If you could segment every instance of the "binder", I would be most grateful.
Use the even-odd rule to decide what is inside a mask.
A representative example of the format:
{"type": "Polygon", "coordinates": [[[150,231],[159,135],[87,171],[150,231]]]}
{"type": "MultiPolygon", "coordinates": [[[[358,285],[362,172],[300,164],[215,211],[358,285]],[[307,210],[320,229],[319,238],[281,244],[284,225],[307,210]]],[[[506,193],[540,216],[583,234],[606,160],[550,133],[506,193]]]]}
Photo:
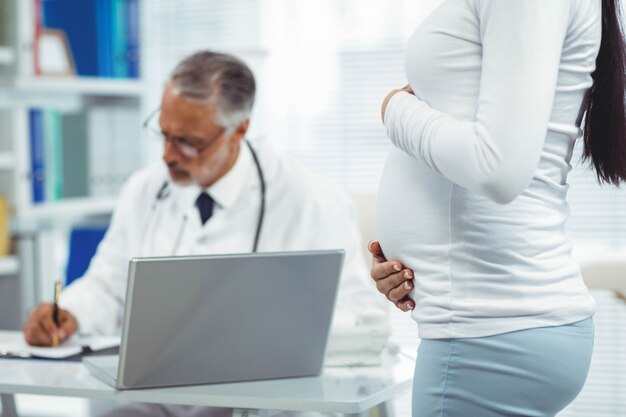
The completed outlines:
{"type": "Polygon", "coordinates": [[[132,173],[136,171],[138,162],[141,158],[139,143],[141,139],[141,130],[139,109],[128,106],[118,106],[111,109],[112,123],[114,127],[114,138],[112,138],[114,161],[112,161],[112,167],[115,173],[109,194],[113,195],[117,193],[132,173]]]}
{"type": "Polygon", "coordinates": [[[10,255],[11,251],[11,243],[10,220],[10,207],[8,199],[6,197],[0,196],[0,257],[4,257],[10,255]]]}
{"type": "Polygon", "coordinates": [[[10,21],[13,15],[13,11],[10,2],[6,1],[0,1],[0,46],[5,46],[10,44],[12,37],[12,33],[13,29],[10,21]]]}
{"type": "Polygon", "coordinates": [[[101,77],[114,77],[113,54],[112,15],[114,0],[91,0],[95,2],[96,10],[97,46],[94,50],[94,55],[97,55],[98,73],[101,77]]]}
{"type": "Polygon", "coordinates": [[[131,78],[139,78],[139,7],[138,0],[127,0],[126,21],[126,57],[128,64],[128,76],[131,78]]]}
{"type": "Polygon", "coordinates": [[[114,149],[115,131],[114,120],[112,114],[112,109],[104,107],[94,107],[89,110],[88,117],[88,142],[89,192],[89,196],[105,196],[112,195],[116,190],[113,185],[115,172],[115,156],[114,149]]]}
{"type": "Polygon", "coordinates": [[[78,113],[76,114],[66,114],[61,116],[62,136],[63,140],[62,153],[62,165],[63,163],[62,178],[63,189],[62,198],[75,197],[84,197],[89,194],[88,175],[89,171],[88,162],[88,141],[87,118],[86,113],[78,113]]]}
{"type": "Polygon", "coordinates": [[[96,4],[94,0],[36,0],[41,1],[42,25],[46,28],[62,30],[67,37],[76,69],[77,74],[83,76],[100,76],[98,68],[98,38],[96,20],[96,4]]]}
{"type": "Polygon", "coordinates": [[[42,203],[45,199],[44,150],[43,125],[43,115],[41,109],[29,109],[30,147],[32,197],[33,203],[42,203]]]}
{"type": "Polygon", "coordinates": [[[126,78],[128,75],[128,62],[126,54],[127,44],[127,32],[126,25],[127,7],[126,0],[112,0],[112,42],[113,46],[112,50],[113,68],[113,75],[117,78],[126,78]]]}
{"type": "MultiPolygon", "coordinates": [[[[41,27],[63,31],[67,37],[77,74],[81,76],[91,76],[123,78],[137,78],[139,73],[138,63],[139,43],[139,7],[138,0],[33,0],[35,7],[35,38],[40,32],[41,27]]],[[[35,51],[35,72],[40,73],[38,66],[39,51],[35,51]]]]}
{"type": "Polygon", "coordinates": [[[43,117],[44,165],[44,175],[45,179],[44,188],[45,189],[44,198],[47,201],[56,201],[61,199],[63,186],[62,182],[63,176],[62,156],[61,117],[59,112],[54,110],[43,110],[43,117]]]}

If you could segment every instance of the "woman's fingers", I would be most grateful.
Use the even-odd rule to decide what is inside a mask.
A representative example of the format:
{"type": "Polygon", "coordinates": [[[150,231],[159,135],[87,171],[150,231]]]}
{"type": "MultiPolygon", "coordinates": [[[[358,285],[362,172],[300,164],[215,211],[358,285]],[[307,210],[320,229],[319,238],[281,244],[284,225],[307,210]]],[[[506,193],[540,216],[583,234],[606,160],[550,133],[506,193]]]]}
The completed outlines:
{"type": "Polygon", "coordinates": [[[397,308],[404,312],[410,311],[414,309],[415,305],[414,301],[407,296],[403,299],[397,302],[396,305],[397,308]]]}
{"type": "Polygon", "coordinates": [[[387,298],[395,304],[404,299],[409,295],[413,288],[413,284],[411,280],[406,280],[401,284],[391,289],[387,294],[387,298]]]}
{"type": "Polygon", "coordinates": [[[397,261],[388,261],[386,258],[378,241],[371,241],[368,245],[368,250],[373,256],[371,272],[370,273],[376,284],[378,291],[385,295],[398,308],[403,311],[409,311],[413,309],[415,305],[413,301],[408,297],[414,286],[413,281],[414,275],[412,271],[408,269],[403,269],[403,265],[397,261]]]}

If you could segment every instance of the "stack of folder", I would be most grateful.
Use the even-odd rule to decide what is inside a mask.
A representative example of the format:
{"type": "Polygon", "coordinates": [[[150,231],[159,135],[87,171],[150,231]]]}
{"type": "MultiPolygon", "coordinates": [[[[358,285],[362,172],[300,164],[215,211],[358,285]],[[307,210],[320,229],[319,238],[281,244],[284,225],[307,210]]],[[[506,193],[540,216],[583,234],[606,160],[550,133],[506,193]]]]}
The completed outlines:
{"type": "Polygon", "coordinates": [[[63,113],[57,110],[34,108],[29,110],[32,201],[36,204],[70,198],[105,196],[115,195],[137,166],[137,161],[141,159],[141,132],[139,110],[131,106],[109,106],[91,107],[80,113],[63,113]]]}

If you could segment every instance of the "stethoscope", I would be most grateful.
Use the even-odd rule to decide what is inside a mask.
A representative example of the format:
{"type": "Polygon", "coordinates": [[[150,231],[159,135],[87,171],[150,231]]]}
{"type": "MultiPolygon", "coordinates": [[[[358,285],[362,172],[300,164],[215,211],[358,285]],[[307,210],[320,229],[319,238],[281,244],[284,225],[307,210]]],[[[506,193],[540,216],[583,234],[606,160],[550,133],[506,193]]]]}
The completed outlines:
{"type": "MultiPolygon", "coordinates": [[[[252,247],[252,252],[256,254],[264,220],[265,211],[266,185],[263,170],[259,161],[258,155],[250,143],[247,139],[245,143],[250,151],[256,168],[260,184],[260,206],[255,234],[252,247]]],[[[171,193],[170,184],[169,180],[165,180],[157,192],[151,208],[151,213],[146,222],[142,236],[143,246],[145,246],[147,239],[147,232],[156,215],[156,210],[159,203],[167,199],[171,193]]],[[[175,255],[180,245],[187,221],[187,215],[184,215],[175,242],[171,251],[171,255],[175,255]]]]}

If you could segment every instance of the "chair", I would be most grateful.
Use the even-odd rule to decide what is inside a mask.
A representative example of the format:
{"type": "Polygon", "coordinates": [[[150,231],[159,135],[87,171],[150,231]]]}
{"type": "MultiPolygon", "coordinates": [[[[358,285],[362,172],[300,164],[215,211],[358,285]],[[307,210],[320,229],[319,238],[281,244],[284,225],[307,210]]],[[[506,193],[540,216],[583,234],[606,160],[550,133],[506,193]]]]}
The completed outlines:
{"type": "Polygon", "coordinates": [[[69,253],[66,271],[66,286],[84,274],[89,266],[91,259],[95,253],[100,242],[104,236],[108,226],[106,225],[90,225],[86,226],[78,226],[73,228],[70,234],[69,245],[69,253]]]}
{"type": "Polygon", "coordinates": [[[626,302],[626,295],[624,291],[626,288],[626,252],[608,248],[580,245],[575,247],[574,256],[580,264],[582,275],[586,285],[591,290],[609,290],[613,291],[616,297],[626,302]]]}

